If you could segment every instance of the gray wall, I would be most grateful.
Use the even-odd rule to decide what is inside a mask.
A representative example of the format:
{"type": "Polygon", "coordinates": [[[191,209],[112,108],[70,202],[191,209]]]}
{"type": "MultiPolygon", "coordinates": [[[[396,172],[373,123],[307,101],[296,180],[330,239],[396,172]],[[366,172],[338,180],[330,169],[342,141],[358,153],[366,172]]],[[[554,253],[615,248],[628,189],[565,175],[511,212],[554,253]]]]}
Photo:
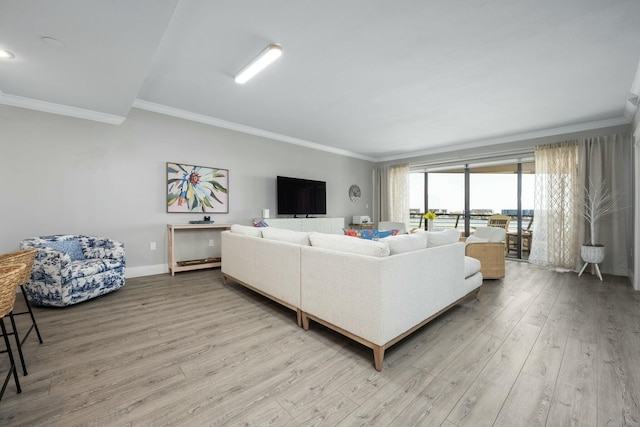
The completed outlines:
{"type": "MultiPolygon", "coordinates": [[[[229,169],[230,213],[211,215],[217,223],[248,223],[260,216],[262,208],[269,208],[273,216],[276,211],[275,176],[280,175],[327,181],[327,217],[345,217],[347,224],[351,215],[372,214],[372,177],[373,163],[366,161],[241,133],[132,108],[126,122],[117,126],[0,105],[1,141],[0,167],[2,227],[0,235],[0,253],[16,250],[21,240],[27,237],[63,233],[106,236],[126,243],[128,276],[166,272],[167,252],[167,224],[201,220],[204,214],[166,214],[166,161],[229,169]],[[359,184],[363,193],[360,203],[352,203],[347,196],[351,184],[359,184]],[[150,251],[150,242],[157,242],[157,251],[150,251]]],[[[182,234],[179,255],[186,259],[216,255],[219,251],[219,233],[190,233],[182,234]],[[208,248],[208,239],[216,240],[214,248],[208,248]]]]}

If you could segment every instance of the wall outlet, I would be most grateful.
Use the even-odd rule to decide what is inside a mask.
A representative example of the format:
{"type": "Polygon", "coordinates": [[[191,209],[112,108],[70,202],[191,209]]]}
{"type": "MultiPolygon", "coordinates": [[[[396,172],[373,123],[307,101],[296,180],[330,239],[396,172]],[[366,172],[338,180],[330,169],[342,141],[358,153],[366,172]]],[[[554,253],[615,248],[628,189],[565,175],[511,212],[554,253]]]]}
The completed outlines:
{"type": "Polygon", "coordinates": [[[156,242],[150,242],[150,249],[151,251],[155,251],[157,249],[156,242]]]}
{"type": "Polygon", "coordinates": [[[212,239],[210,240],[209,241],[209,246],[212,247],[214,246],[214,240],[212,239]]]}

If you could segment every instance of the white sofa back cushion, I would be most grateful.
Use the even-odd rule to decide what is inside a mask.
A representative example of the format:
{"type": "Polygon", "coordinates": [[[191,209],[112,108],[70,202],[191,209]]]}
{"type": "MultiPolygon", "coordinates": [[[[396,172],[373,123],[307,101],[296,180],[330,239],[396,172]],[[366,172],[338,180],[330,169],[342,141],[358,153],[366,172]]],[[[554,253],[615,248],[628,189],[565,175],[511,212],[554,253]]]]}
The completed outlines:
{"type": "Polygon", "coordinates": [[[236,233],[249,236],[258,237],[262,238],[262,233],[261,228],[257,227],[241,225],[237,224],[232,224],[230,229],[232,233],[236,233]]]}
{"type": "Polygon", "coordinates": [[[306,232],[302,232],[289,230],[270,227],[263,227],[262,230],[262,237],[267,239],[285,242],[303,245],[308,246],[310,245],[309,236],[310,233],[306,232]]]}
{"type": "Polygon", "coordinates": [[[311,246],[343,252],[370,256],[377,257],[384,257],[389,256],[390,252],[389,245],[383,241],[375,241],[348,236],[340,235],[334,235],[312,232],[309,236],[311,246]]]}
{"type": "Polygon", "coordinates": [[[474,236],[482,238],[487,238],[489,242],[501,242],[505,241],[506,231],[503,227],[477,227],[474,232],[474,236]]]}
{"type": "Polygon", "coordinates": [[[427,246],[430,248],[439,246],[446,245],[458,242],[460,238],[460,232],[456,229],[453,228],[440,231],[426,232],[428,241],[427,246]]]}
{"type": "Polygon", "coordinates": [[[393,255],[427,248],[428,238],[426,232],[420,232],[413,234],[404,234],[393,236],[389,236],[380,240],[389,244],[390,254],[393,255]]]}

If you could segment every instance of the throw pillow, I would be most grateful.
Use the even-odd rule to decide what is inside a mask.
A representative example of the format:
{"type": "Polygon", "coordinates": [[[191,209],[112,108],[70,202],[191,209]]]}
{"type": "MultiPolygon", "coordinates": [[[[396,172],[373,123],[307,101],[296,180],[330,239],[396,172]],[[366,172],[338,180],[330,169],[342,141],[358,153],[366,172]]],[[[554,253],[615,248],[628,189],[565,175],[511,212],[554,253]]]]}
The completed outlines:
{"type": "Polygon", "coordinates": [[[430,232],[425,232],[428,237],[428,243],[427,248],[435,247],[454,243],[459,241],[460,233],[457,229],[451,228],[446,230],[430,232]]]}
{"type": "Polygon", "coordinates": [[[417,233],[415,234],[405,234],[387,237],[381,240],[389,244],[390,254],[393,255],[427,248],[428,239],[426,233],[417,233]]]}
{"type": "Polygon", "coordinates": [[[354,237],[360,238],[360,232],[356,230],[347,229],[343,229],[344,233],[344,235],[354,237]]]}
{"type": "Polygon", "coordinates": [[[351,237],[342,235],[333,235],[313,232],[309,236],[311,246],[343,252],[370,256],[379,257],[387,257],[390,253],[389,245],[386,242],[361,239],[355,239],[351,237]]]}
{"type": "Polygon", "coordinates": [[[309,246],[309,232],[303,232],[295,231],[284,229],[280,229],[271,227],[267,227],[262,229],[262,234],[263,238],[268,239],[285,242],[302,245],[309,246]]]}
{"type": "Polygon", "coordinates": [[[232,224],[230,231],[233,233],[256,237],[262,237],[262,228],[258,228],[236,224],[232,224]]]}
{"type": "Polygon", "coordinates": [[[376,238],[383,238],[391,236],[394,236],[398,234],[399,230],[363,230],[359,232],[362,239],[366,239],[371,240],[376,238]]]}
{"type": "Polygon", "coordinates": [[[72,261],[77,260],[84,260],[85,258],[80,241],[76,239],[68,239],[64,240],[56,241],[51,241],[46,243],[46,247],[63,252],[68,255],[69,255],[72,261]]]}
{"type": "Polygon", "coordinates": [[[474,235],[470,235],[472,236],[467,237],[465,242],[466,244],[473,243],[480,243],[489,242],[489,238],[485,238],[476,236],[474,235]]]}

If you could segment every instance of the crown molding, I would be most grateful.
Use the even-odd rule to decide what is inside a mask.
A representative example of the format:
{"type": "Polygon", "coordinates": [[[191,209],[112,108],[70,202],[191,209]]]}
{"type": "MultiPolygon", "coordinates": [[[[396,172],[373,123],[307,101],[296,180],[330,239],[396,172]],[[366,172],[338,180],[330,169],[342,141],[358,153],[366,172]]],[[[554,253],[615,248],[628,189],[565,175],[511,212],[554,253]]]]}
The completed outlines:
{"type": "Polygon", "coordinates": [[[521,141],[552,136],[593,130],[603,128],[630,124],[631,120],[625,117],[616,118],[589,122],[548,129],[517,134],[471,142],[442,146],[416,152],[400,154],[377,158],[378,162],[397,160],[436,154],[460,150],[477,148],[521,141]]]}
{"type": "Polygon", "coordinates": [[[125,119],[125,117],[98,112],[39,100],[30,98],[6,94],[0,91],[0,104],[45,112],[55,114],[90,120],[109,124],[120,125],[125,119]]]}
{"type": "Polygon", "coordinates": [[[279,141],[317,150],[359,159],[374,162],[378,161],[375,158],[341,149],[335,148],[288,136],[219,119],[204,115],[198,114],[183,110],[139,99],[135,99],[133,107],[153,112],[209,125],[279,141]]]}
{"type": "Polygon", "coordinates": [[[625,104],[624,111],[624,117],[630,120],[630,121],[634,119],[633,118],[637,109],[638,100],[637,96],[632,98],[628,99],[625,104]]]}

